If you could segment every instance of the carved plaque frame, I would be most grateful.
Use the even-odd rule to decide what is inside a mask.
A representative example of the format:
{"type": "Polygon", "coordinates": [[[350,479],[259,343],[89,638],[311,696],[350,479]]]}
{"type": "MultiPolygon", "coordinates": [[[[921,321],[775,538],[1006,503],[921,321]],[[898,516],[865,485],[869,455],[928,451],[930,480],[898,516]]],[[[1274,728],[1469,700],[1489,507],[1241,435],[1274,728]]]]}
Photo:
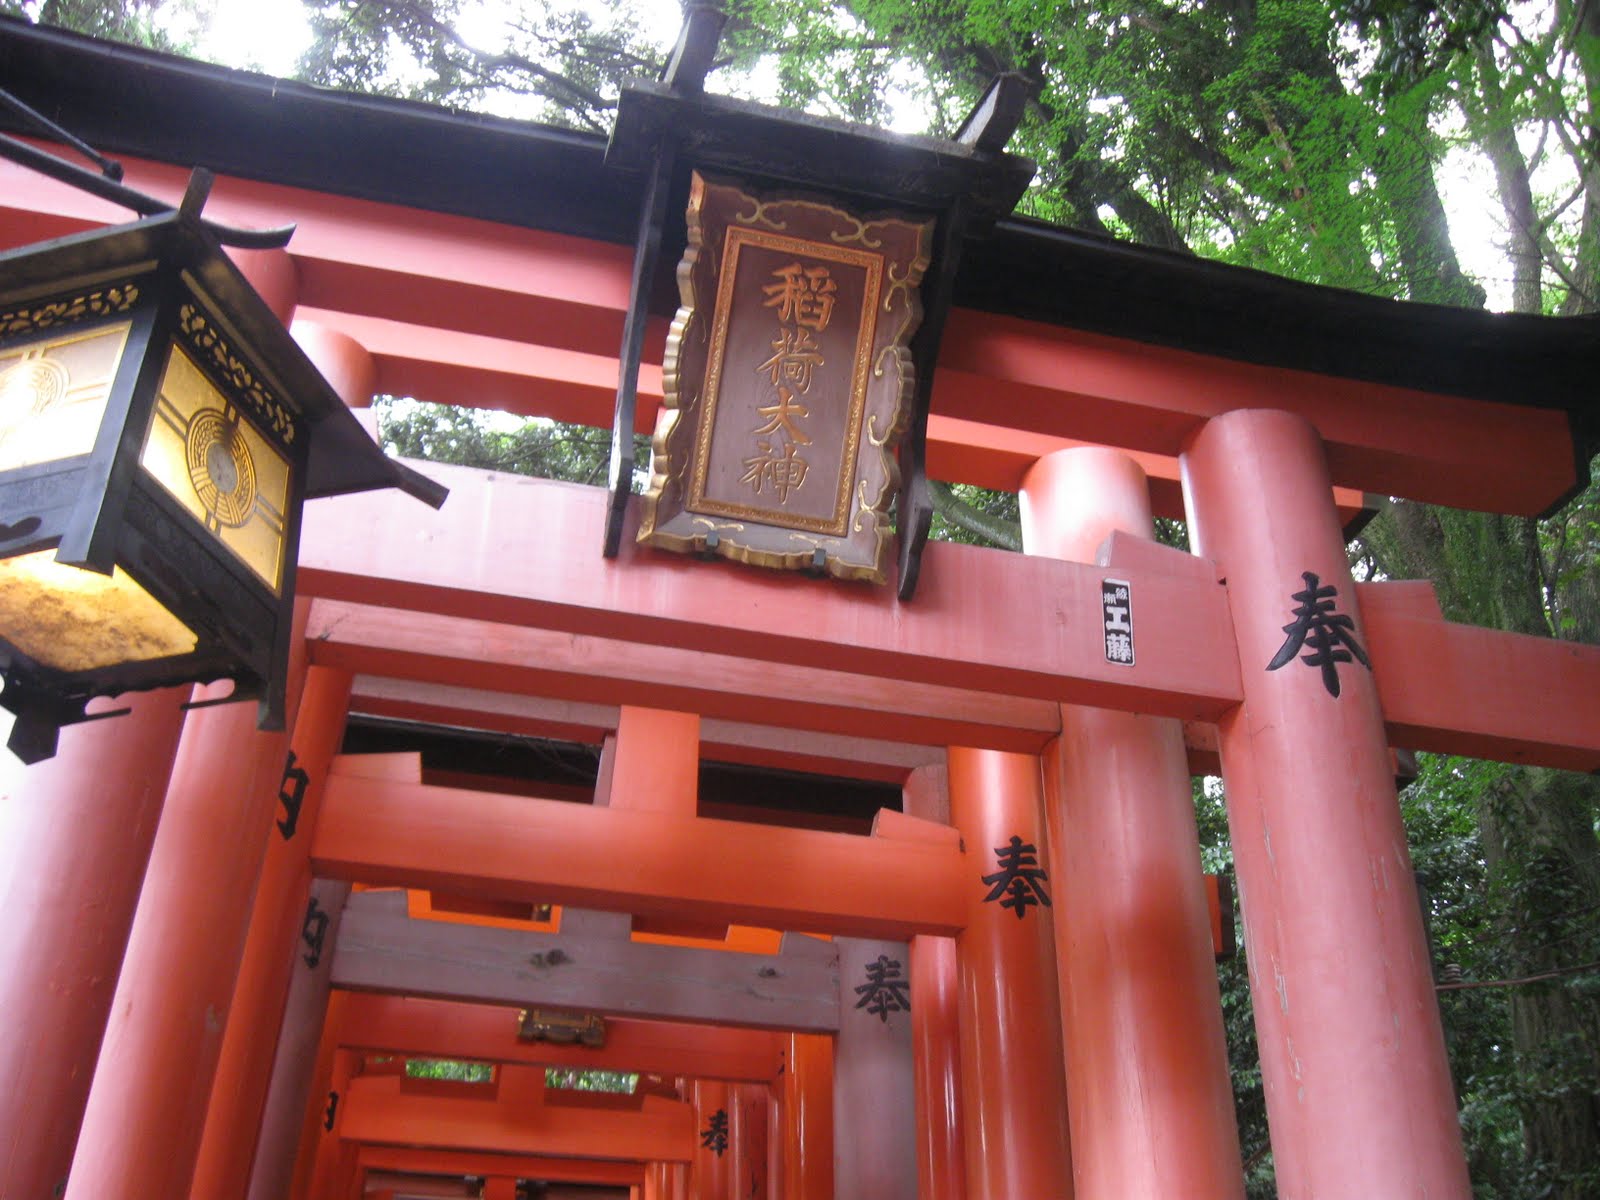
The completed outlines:
{"type": "Polygon", "coordinates": [[[919,287],[930,260],[935,218],[877,214],[862,218],[824,200],[788,195],[760,195],[695,172],[692,176],[687,214],[688,245],[678,271],[681,305],[669,332],[663,370],[664,401],[653,438],[650,484],[644,496],[639,542],[682,552],[710,553],[771,568],[821,570],[840,578],[884,582],[891,528],[888,510],[900,483],[895,449],[907,423],[916,385],[909,343],[923,316],[919,287]]]}

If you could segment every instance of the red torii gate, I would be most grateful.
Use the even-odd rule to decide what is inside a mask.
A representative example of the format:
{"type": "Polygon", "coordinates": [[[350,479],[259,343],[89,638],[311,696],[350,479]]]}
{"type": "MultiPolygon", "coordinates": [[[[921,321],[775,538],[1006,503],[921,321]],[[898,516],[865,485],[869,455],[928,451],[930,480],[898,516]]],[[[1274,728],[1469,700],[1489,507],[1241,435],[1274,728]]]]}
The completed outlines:
{"type": "MultiPolygon", "coordinates": [[[[750,920],[858,937],[929,938],[959,933],[966,1058],[1061,1095],[1057,1057],[1025,1039],[1066,1037],[1074,1144],[1070,1171],[1081,1195],[1230,1194],[1229,1115],[1217,1111],[1215,994],[1205,997],[1203,919],[1177,719],[1216,723],[1228,792],[1282,1194],[1469,1194],[1389,761],[1391,743],[1587,770],[1600,768],[1600,650],[1451,625],[1416,585],[1353,585],[1340,536],[1365,490],[1525,515],[1547,509],[1578,484],[1597,356],[1594,327],[1393,309],[1146,255],[1144,277],[1255,291],[1333,320],[1390,321],[1431,348],[1458,346],[1465,366],[1361,379],[1248,359],[1260,348],[1154,345],[1005,312],[955,310],[936,378],[929,461],[936,476],[1023,489],[1029,556],[930,546],[917,599],[694,563],[631,547],[611,563],[594,556],[605,499],[589,489],[443,469],[454,495],[442,514],[420,517],[378,495],[313,505],[301,554],[309,675],[300,725],[327,734],[320,752],[292,743],[313,784],[298,843],[268,834],[285,743],[226,711],[179,719],[170,696],[142,699],[130,719],[64,735],[59,759],[14,777],[4,853],[18,886],[1,996],[23,1055],[0,1125],[18,1131],[0,1180],[27,1195],[61,1178],[130,919],[134,929],[68,1195],[183,1195],[198,1156],[197,1194],[239,1195],[265,1087],[270,1033],[310,874],[577,904],[643,915],[750,920]],[[385,700],[390,713],[468,713],[489,727],[558,730],[572,713],[511,705],[506,695],[620,707],[645,733],[618,733],[609,812],[327,773],[354,673],[429,685],[385,700]],[[952,747],[950,811],[969,848],[913,825],[880,839],[743,828],[694,816],[694,769],[702,717],[786,731],[739,735],[792,764],[841,762],[881,744],[952,747]],[[1010,1001],[1055,995],[1047,947],[1015,940],[1040,929],[974,904],[975,851],[1021,828],[1043,842],[1032,757],[1043,751],[1062,983],[1062,1029],[1010,1001]],[[1321,669],[1267,669],[1323,586],[1372,662],[1321,669]],[[1134,666],[1106,663],[1095,622],[1108,574],[1131,588],[1139,641],[1134,666]],[[1175,514],[1180,485],[1196,557],[1140,542],[1152,504],[1175,514]],[[89,930],[40,890],[91,875],[103,913],[89,930]],[[123,868],[130,829],[156,852],[133,918],[138,874],[123,868]],[[1148,958],[1159,947],[1184,965],[1152,988],[1148,958]],[[1170,1159],[1147,1144],[1190,1123],[1170,1159]],[[207,1093],[224,1063],[202,1154],[207,1093]],[[1549,395],[1515,396],[1516,372],[1549,395]],[[625,869],[595,873],[597,851],[625,869]]],[[[211,209],[236,225],[301,222],[291,254],[249,265],[328,375],[354,403],[388,389],[606,425],[629,255],[613,243],[464,216],[422,211],[436,196],[383,175],[392,204],[320,191],[302,163],[296,187],[241,178],[286,172],[261,145],[212,146],[223,170],[211,209]]],[[[417,132],[417,114],[286,87],[281,105],[256,82],[4,25],[0,53],[10,78],[75,62],[125,85],[126,106],[150,118],[161,90],[254,115],[281,147],[312,138],[412,137],[413,176],[446,152],[417,132]]],[[[1068,1190],[1063,1131],[1023,1126],[1006,1087],[969,1069],[962,1098],[970,1195],[1068,1190]]],[[[10,245],[122,218],[107,206],[9,168],[0,171],[0,241],[10,245]]],[[[94,110],[115,135],[69,120],[96,141],[162,153],[138,114],[94,110]]],[[[175,196],[182,169],[132,159],[130,182],[175,196]]],[[[505,131],[495,164],[530,148],[525,131],[505,131]]],[[[444,139],[490,136],[429,113],[444,139]]],[[[1134,252],[1105,248],[1102,259],[1126,268],[1134,252]]],[[[647,377],[639,427],[654,423],[647,377]]],[[[925,1167],[926,1195],[948,1182],[925,1167]]]]}

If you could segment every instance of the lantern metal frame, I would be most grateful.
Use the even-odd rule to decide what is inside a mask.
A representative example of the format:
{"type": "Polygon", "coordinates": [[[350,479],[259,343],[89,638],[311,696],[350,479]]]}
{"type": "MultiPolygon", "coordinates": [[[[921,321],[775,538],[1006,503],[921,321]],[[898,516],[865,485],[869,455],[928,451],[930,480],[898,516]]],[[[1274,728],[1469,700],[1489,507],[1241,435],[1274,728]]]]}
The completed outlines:
{"type": "MultiPolygon", "coordinates": [[[[229,232],[200,218],[211,177],[197,171],[182,205],[133,222],[0,253],[0,351],[57,340],[65,332],[128,327],[90,452],[25,464],[0,474],[0,568],[18,555],[54,550],[56,563],[107,575],[120,570],[195,635],[194,651],[69,669],[45,663],[12,640],[13,630],[0,629],[0,705],[17,715],[9,746],[25,762],[51,756],[60,726],[111,714],[85,711],[93,698],[200,681],[233,680],[232,700],[257,699],[260,728],[281,728],[303,500],[393,485],[437,507],[446,489],[384,455],[221,247],[229,232]],[[223,541],[220,520],[203,521],[140,460],[154,425],[164,376],[180,350],[226,406],[231,429],[244,424],[287,468],[283,512],[269,509],[277,536],[276,582],[223,541]]],[[[234,238],[259,246],[287,240],[287,230],[234,238]]]]}

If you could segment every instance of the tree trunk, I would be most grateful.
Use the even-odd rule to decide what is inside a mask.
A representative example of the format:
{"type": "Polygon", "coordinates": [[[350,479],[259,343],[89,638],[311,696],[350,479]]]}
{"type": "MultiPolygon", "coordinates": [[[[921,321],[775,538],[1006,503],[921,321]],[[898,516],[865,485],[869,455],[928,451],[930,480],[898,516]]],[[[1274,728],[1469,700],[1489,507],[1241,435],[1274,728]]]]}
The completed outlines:
{"type": "Polygon", "coordinates": [[[1507,224],[1507,251],[1513,271],[1513,311],[1535,314],[1542,312],[1542,276],[1543,260],[1537,218],[1527,162],[1517,141],[1491,46],[1480,47],[1471,74],[1478,87],[1478,95],[1464,94],[1462,106],[1472,132],[1483,147],[1495,171],[1498,193],[1507,224]]]}
{"type": "Polygon", "coordinates": [[[1391,105],[1384,131],[1379,135],[1373,165],[1378,184],[1396,218],[1394,227],[1409,300],[1467,307],[1482,307],[1486,297],[1484,289],[1462,273],[1452,244],[1444,207],[1440,198],[1427,145],[1426,107],[1403,99],[1391,105]]]}

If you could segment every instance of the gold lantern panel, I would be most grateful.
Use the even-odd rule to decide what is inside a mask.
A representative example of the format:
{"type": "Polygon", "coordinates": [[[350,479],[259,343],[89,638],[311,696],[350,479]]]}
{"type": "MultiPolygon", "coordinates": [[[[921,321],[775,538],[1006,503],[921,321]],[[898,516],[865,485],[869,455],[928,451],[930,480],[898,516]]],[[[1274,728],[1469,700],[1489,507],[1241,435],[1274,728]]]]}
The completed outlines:
{"type": "Polygon", "coordinates": [[[183,349],[175,345],[170,352],[141,454],[141,465],[199,524],[276,595],[281,589],[292,465],[207,378],[183,349]]]}

